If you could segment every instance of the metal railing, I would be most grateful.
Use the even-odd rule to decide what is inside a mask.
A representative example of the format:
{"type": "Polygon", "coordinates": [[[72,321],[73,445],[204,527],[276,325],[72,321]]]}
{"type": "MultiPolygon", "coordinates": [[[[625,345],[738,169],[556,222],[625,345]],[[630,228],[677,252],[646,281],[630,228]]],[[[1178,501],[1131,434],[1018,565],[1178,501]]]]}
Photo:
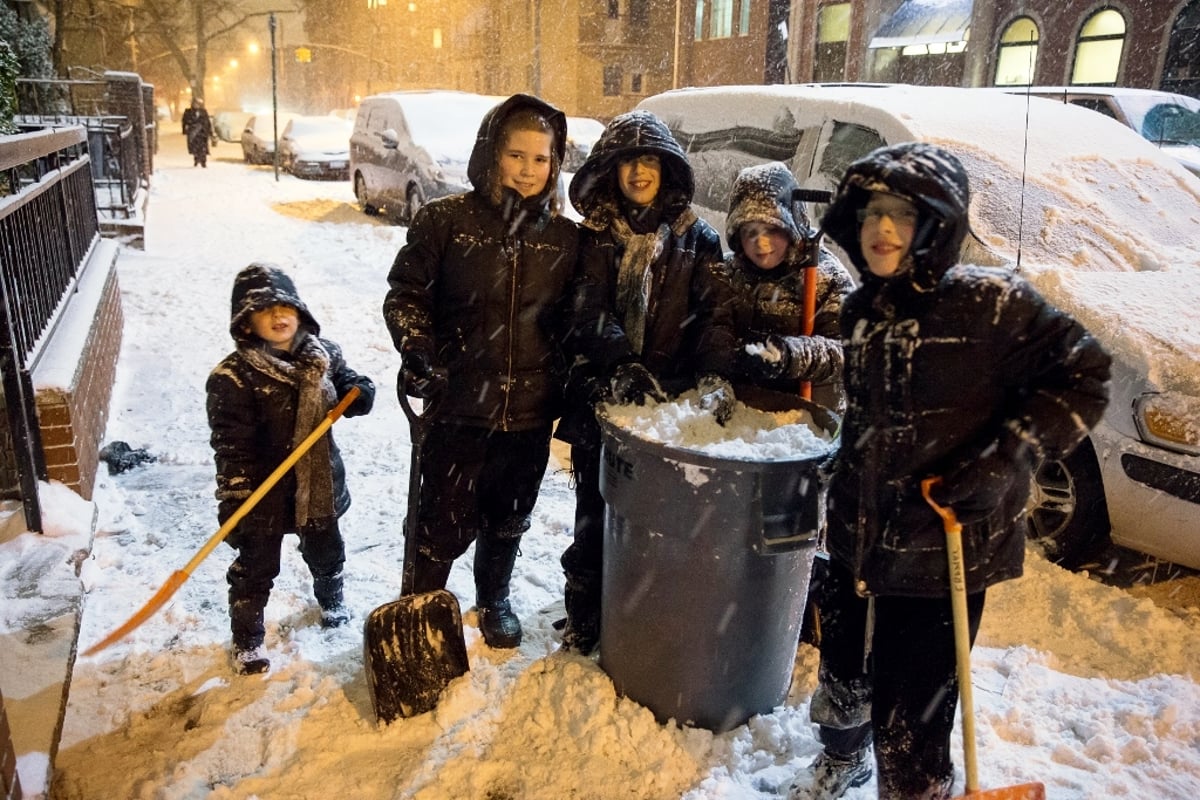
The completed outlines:
{"type": "Polygon", "coordinates": [[[79,270],[99,237],[99,224],[85,127],[79,126],[14,135],[0,142],[0,363],[5,403],[28,530],[42,530],[37,481],[47,479],[31,375],[75,288],[79,270]]]}

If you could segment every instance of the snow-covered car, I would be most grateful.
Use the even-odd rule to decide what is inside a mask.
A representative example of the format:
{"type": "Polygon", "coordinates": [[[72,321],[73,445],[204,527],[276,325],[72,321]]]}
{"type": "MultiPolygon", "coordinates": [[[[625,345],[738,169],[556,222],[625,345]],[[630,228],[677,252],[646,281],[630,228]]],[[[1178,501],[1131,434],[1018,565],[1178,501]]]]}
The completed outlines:
{"type": "MultiPolygon", "coordinates": [[[[1200,286],[1200,179],[1126,126],[1079,107],[972,89],[904,86],[788,85],[680,89],[645,99],[639,106],[662,117],[687,152],[694,169],[699,212],[722,232],[730,186],[741,167],[774,159],[788,163],[804,188],[834,190],[849,163],[879,146],[913,140],[930,141],[954,151],[965,164],[971,179],[970,235],[964,245],[963,261],[1019,269],[1054,303],[1078,317],[1114,357],[1111,401],[1101,422],[1068,458],[1038,466],[1030,512],[1032,535],[1043,541],[1050,556],[1067,566],[1082,566],[1110,534],[1114,543],[1193,568],[1200,568],[1200,327],[1195,322],[1200,286]]],[[[810,205],[811,218],[819,220],[824,207],[810,205]]],[[[946,381],[970,381],[970,375],[946,375],[946,381]]]]}
{"type": "Polygon", "coordinates": [[[1084,107],[1106,115],[1126,125],[1173,157],[1193,173],[1200,176],[1200,99],[1164,91],[1121,87],[1049,86],[1020,87],[1004,87],[1005,92],[1021,95],[1028,94],[1032,96],[1084,107]]]}
{"type": "Polygon", "coordinates": [[[218,138],[222,141],[235,143],[240,142],[243,130],[252,114],[248,112],[232,110],[218,110],[213,116],[213,129],[218,138]]]}
{"type": "Polygon", "coordinates": [[[567,121],[567,137],[563,167],[563,171],[570,172],[576,172],[586,159],[595,143],[597,142],[605,127],[599,120],[587,117],[580,117],[568,116],[567,121]]]}
{"type": "Polygon", "coordinates": [[[242,130],[241,143],[245,163],[253,164],[273,164],[275,155],[276,125],[280,135],[292,119],[300,115],[290,112],[280,112],[276,115],[269,111],[249,117],[242,130]]]}
{"type": "Polygon", "coordinates": [[[400,223],[409,222],[417,210],[429,200],[471,189],[467,173],[467,166],[483,116],[504,98],[453,91],[398,91],[365,97],[359,106],[350,143],[350,167],[355,195],[364,212],[371,215],[383,213],[400,223]]]}
{"type": "Polygon", "coordinates": [[[291,119],[279,139],[280,166],[297,177],[345,180],[349,179],[349,140],[353,125],[351,121],[333,116],[302,116],[291,119]]]}

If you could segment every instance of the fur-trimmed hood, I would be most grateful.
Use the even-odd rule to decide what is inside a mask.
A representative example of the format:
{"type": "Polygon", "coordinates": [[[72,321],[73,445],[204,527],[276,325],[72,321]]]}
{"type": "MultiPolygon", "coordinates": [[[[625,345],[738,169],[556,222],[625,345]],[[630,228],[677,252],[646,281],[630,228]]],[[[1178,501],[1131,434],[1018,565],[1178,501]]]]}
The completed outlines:
{"type": "Polygon", "coordinates": [[[251,313],[276,305],[287,305],[297,309],[300,319],[300,328],[314,335],[320,334],[320,326],[300,298],[292,279],[277,266],[266,262],[254,262],[240,271],[235,278],[231,298],[231,309],[230,334],[239,345],[252,342],[253,334],[246,333],[251,313]]]}
{"type": "Polygon", "coordinates": [[[959,159],[943,148],[925,143],[909,142],[878,148],[850,165],[822,221],[824,232],[842,247],[859,271],[864,283],[877,279],[870,272],[860,246],[857,212],[865,206],[872,192],[883,192],[901,197],[916,205],[919,215],[911,249],[913,268],[888,281],[906,277],[919,292],[930,291],[958,260],[960,248],[968,232],[969,181],[966,171],[959,159]]]}

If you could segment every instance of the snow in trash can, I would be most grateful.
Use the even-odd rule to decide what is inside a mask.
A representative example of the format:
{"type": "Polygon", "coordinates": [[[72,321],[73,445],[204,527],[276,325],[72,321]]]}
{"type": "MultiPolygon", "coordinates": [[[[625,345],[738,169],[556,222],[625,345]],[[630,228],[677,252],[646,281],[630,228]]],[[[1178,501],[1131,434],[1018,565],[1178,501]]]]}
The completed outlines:
{"type": "Polygon", "coordinates": [[[772,412],[752,408],[739,401],[735,402],[733,416],[723,425],[719,424],[711,411],[700,406],[699,392],[691,390],[665,402],[648,401],[645,405],[606,404],[604,412],[611,423],[642,439],[715,457],[757,461],[787,461],[819,457],[829,452],[834,446],[834,435],[822,428],[808,411],[802,409],[772,412]]]}

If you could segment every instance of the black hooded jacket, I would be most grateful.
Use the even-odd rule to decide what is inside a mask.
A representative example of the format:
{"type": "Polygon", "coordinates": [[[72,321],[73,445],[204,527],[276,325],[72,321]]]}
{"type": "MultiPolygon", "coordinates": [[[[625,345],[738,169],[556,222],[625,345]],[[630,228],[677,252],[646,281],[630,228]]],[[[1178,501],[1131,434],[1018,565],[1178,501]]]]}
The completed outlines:
{"type": "Polygon", "coordinates": [[[845,350],[845,386],[848,403],[830,489],[828,544],[832,556],[852,569],[862,594],[945,596],[949,587],[943,523],[920,495],[921,479],[937,475],[960,482],[954,507],[963,523],[968,592],[1021,575],[1026,527],[1024,511],[1033,466],[1039,458],[1060,458],[1071,451],[1099,419],[1107,403],[1110,357],[1076,320],[1046,302],[1030,284],[1010,270],[955,265],[967,230],[968,182],[960,163],[943,148],[911,143],[877,149],[850,166],[822,223],[825,230],[848,254],[862,274],[862,286],[846,299],[840,321],[845,350]],[[870,273],[859,246],[857,214],[875,190],[907,198],[919,209],[909,267],[885,280],[870,273]]]}
{"type": "Polygon", "coordinates": [[[487,114],[482,122],[467,170],[474,190],[428,203],[418,212],[388,276],[389,289],[382,310],[395,347],[402,353],[413,347],[433,349],[436,366],[449,368],[449,384],[438,413],[442,421],[503,430],[530,430],[549,423],[559,414],[565,370],[561,346],[568,286],[576,263],[577,226],[553,211],[566,137],[566,117],[552,106],[533,96],[515,94],[487,114]],[[555,130],[551,173],[542,194],[523,200],[515,191],[500,188],[495,154],[504,122],[510,114],[525,107],[545,115],[555,130]]]}
{"type": "MultiPolygon", "coordinates": [[[[324,394],[324,407],[313,412],[323,415],[354,386],[374,394],[371,381],[348,367],[337,344],[319,337],[320,327],[296,292],[295,284],[285,273],[268,264],[254,264],[240,272],[232,290],[230,332],[238,347],[217,365],[206,380],[207,410],[216,465],[217,495],[222,523],[291,453],[296,443],[296,423],[302,390],[280,376],[279,371],[262,371],[259,355],[268,345],[247,330],[251,313],[276,305],[296,307],[301,322],[295,350],[288,360],[314,359],[314,363],[328,363],[320,382],[328,385],[324,394]]],[[[296,470],[290,471],[269,491],[244,520],[241,526],[254,531],[281,533],[295,531],[296,470]]],[[[311,460],[313,470],[328,470],[324,483],[332,488],[332,517],[341,516],[351,505],[345,480],[345,469],[331,429],[323,438],[328,440],[328,458],[311,460]]]]}
{"type": "MultiPolygon", "coordinates": [[[[673,392],[687,387],[702,372],[721,372],[733,345],[732,326],[714,274],[723,259],[718,234],[705,222],[697,218],[690,206],[694,188],[693,173],[684,153],[664,123],[648,111],[633,111],[613,118],[570,184],[571,201],[584,218],[573,309],[572,345],[581,369],[572,374],[573,382],[607,376],[616,364],[637,359],[673,392]],[[633,219],[633,230],[642,234],[664,224],[670,229],[652,266],[643,347],[636,352],[620,322],[624,309],[617,308],[617,278],[624,247],[612,228],[617,218],[633,219]],[[642,214],[628,207],[616,181],[618,163],[641,154],[658,155],[662,171],[660,187],[654,204],[642,214]]],[[[582,418],[592,415],[586,400],[573,408],[582,418]]]]}

